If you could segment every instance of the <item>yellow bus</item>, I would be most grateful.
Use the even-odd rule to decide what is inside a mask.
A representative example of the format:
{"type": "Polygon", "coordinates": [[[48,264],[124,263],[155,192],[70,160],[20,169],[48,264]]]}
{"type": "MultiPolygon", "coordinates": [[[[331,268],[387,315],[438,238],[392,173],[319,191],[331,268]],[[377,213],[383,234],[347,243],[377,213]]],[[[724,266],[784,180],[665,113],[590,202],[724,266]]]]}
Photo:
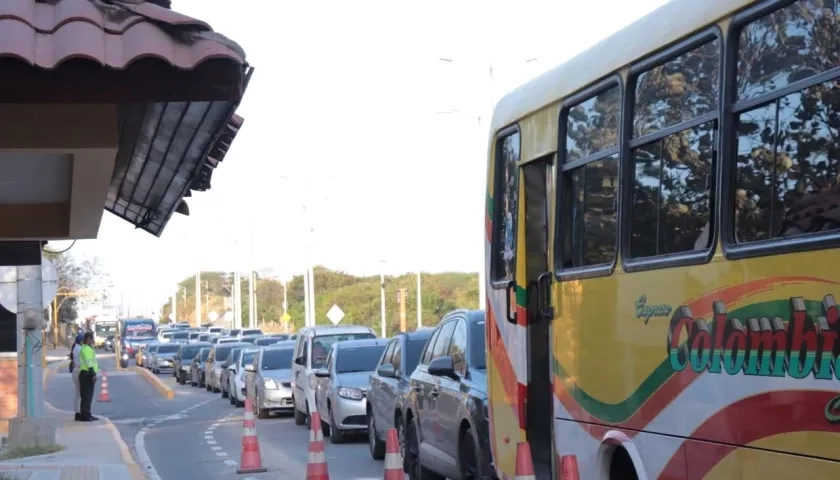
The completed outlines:
{"type": "Polygon", "coordinates": [[[538,479],[556,479],[563,468],[585,480],[680,479],[840,479],[840,316],[835,295],[840,295],[840,11],[839,0],[673,0],[661,8],[504,97],[495,107],[489,150],[486,225],[489,408],[494,460],[499,478],[514,478],[518,443],[528,441],[538,479]]]}

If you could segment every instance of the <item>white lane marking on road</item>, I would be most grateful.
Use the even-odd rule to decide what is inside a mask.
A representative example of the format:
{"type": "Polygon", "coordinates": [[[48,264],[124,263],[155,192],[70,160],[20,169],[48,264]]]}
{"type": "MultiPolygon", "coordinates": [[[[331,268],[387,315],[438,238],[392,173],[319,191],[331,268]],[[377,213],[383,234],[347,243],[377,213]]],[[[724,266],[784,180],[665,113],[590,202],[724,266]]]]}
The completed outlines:
{"type": "Polygon", "coordinates": [[[161,480],[145,448],[145,441],[144,441],[147,428],[142,428],[135,436],[135,448],[138,458],[146,476],[150,480],[161,480]]]}
{"type": "Polygon", "coordinates": [[[215,424],[211,424],[212,429],[213,428],[215,428],[219,427],[220,424],[218,423],[213,423],[215,424]]]}
{"type": "Polygon", "coordinates": [[[208,439],[206,443],[209,445],[216,445],[217,443],[216,441],[212,439],[208,439]]]}
{"type": "MultiPolygon", "coordinates": [[[[160,423],[166,421],[177,420],[188,417],[186,414],[190,409],[202,406],[211,402],[216,399],[209,399],[182,410],[172,415],[167,416],[141,429],[135,436],[135,450],[141,465],[148,480],[162,480],[155,468],[145,447],[145,436],[150,427],[154,427],[160,423]]],[[[212,430],[205,433],[212,435],[212,430]]]]}
{"type": "MultiPolygon", "coordinates": [[[[234,460],[224,460],[224,463],[229,466],[236,466],[238,462],[234,460]]],[[[244,479],[242,480],[246,480],[248,479],[244,479]]]]}
{"type": "Polygon", "coordinates": [[[228,455],[227,453],[223,452],[216,452],[216,455],[220,457],[227,457],[228,455]]]}
{"type": "Polygon", "coordinates": [[[213,446],[212,445],[211,450],[215,451],[219,451],[222,450],[222,447],[218,446],[213,446]]]}

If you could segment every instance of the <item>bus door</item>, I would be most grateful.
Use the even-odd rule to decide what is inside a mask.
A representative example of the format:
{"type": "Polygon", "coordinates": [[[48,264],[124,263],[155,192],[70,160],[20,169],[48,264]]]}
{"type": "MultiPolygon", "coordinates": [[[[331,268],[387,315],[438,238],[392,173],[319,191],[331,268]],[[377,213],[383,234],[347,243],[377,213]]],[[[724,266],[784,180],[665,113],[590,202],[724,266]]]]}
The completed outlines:
{"type": "Polygon", "coordinates": [[[528,376],[525,430],[531,447],[536,476],[539,480],[554,478],[551,474],[554,448],[552,431],[554,424],[550,336],[549,324],[553,317],[550,299],[552,275],[549,260],[549,201],[551,193],[553,156],[549,156],[521,166],[524,207],[524,231],[525,248],[520,250],[519,261],[524,261],[527,287],[526,321],[528,338],[527,357],[528,376]]]}

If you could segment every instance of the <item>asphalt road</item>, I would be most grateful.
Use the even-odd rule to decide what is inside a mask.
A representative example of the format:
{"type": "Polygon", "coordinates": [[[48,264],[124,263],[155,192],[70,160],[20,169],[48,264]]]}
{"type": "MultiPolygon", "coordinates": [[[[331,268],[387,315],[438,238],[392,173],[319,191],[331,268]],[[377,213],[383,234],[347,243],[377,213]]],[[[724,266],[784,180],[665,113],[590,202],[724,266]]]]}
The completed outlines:
{"type": "MultiPolygon", "coordinates": [[[[277,416],[256,422],[263,466],[268,469],[267,473],[239,475],[235,472],[240,459],[243,409],[233,407],[227,399],[199,388],[178,385],[169,373],[159,377],[175,390],[175,400],[164,399],[141,377],[129,371],[116,371],[112,356],[99,359],[100,365],[107,373],[111,403],[101,403],[94,399],[93,413],[106,416],[116,424],[123,438],[132,450],[136,461],[150,473],[151,480],[180,480],[186,478],[232,479],[250,480],[265,479],[299,480],[305,477],[309,434],[306,428],[294,425],[292,416],[277,416]]],[[[327,462],[331,480],[353,480],[382,479],[384,464],[371,458],[365,436],[359,436],[357,440],[336,446],[325,440],[327,462]]],[[[64,372],[52,376],[46,390],[47,401],[59,409],[72,411],[73,383],[65,368],[64,372]]]]}

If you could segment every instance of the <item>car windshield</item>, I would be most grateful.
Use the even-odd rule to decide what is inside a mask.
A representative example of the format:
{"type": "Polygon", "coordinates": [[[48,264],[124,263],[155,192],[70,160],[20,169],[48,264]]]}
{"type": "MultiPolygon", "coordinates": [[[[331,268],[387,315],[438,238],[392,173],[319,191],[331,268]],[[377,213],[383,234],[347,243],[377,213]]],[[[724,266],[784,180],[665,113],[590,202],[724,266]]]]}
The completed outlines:
{"type": "Polygon", "coordinates": [[[268,349],[263,352],[261,369],[264,370],[269,370],[290,369],[292,363],[293,349],[289,348],[290,349],[268,349]]]}
{"type": "Polygon", "coordinates": [[[209,347],[208,349],[202,349],[201,352],[201,357],[200,357],[202,361],[206,361],[209,356],[210,351],[209,347]]]}
{"type": "Polygon", "coordinates": [[[162,334],[162,338],[165,339],[171,340],[173,337],[174,333],[170,332],[169,332],[162,334]]]}
{"type": "Polygon", "coordinates": [[[242,330],[242,336],[262,335],[263,334],[262,330],[258,329],[250,329],[246,330],[242,330]]]}
{"type": "Polygon", "coordinates": [[[190,335],[190,332],[176,332],[174,333],[173,333],[171,338],[174,339],[188,339],[190,335]]]}
{"type": "Polygon", "coordinates": [[[196,347],[189,347],[185,348],[182,348],[181,353],[180,352],[181,357],[186,359],[195,357],[195,356],[200,348],[196,347]]]}
{"type": "Polygon", "coordinates": [[[341,341],[376,338],[372,333],[348,333],[350,334],[334,335],[324,335],[313,338],[312,343],[312,364],[315,366],[323,366],[325,360],[331,346],[335,343],[341,341]]]}
{"type": "Polygon", "coordinates": [[[384,349],[387,345],[376,345],[372,346],[348,347],[340,347],[340,352],[337,357],[336,368],[336,373],[351,373],[366,372],[375,370],[384,349]]]}
{"type": "Polygon", "coordinates": [[[166,354],[171,353],[175,353],[179,350],[179,345],[162,345],[158,347],[157,352],[166,354]]]}
{"type": "Polygon", "coordinates": [[[238,347],[232,349],[225,361],[230,361],[230,363],[234,363],[238,362],[238,360],[242,350],[243,349],[238,347]]]}
{"type": "Polygon", "coordinates": [[[220,362],[228,357],[231,351],[235,347],[231,346],[220,346],[216,348],[215,359],[220,362]]]}
{"type": "Polygon", "coordinates": [[[405,351],[406,363],[405,367],[399,369],[404,371],[406,375],[410,375],[416,367],[423,349],[428,339],[414,339],[406,342],[406,349],[405,351]]]}
{"type": "Polygon", "coordinates": [[[258,352],[258,350],[249,350],[241,354],[242,360],[241,362],[243,366],[252,363],[258,352]]]}
{"type": "Polygon", "coordinates": [[[254,341],[254,344],[258,346],[270,345],[278,342],[278,339],[274,338],[261,338],[254,341]]]}
{"type": "Polygon", "coordinates": [[[289,338],[289,336],[285,334],[273,334],[269,337],[279,341],[281,340],[285,340],[289,338]]]}
{"type": "Polygon", "coordinates": [[[485,335],[485,320],[476,322],[472,322],[469,327],[470,329],[470,338],[468,347],[469,351],[469,367],[477,369],[486,369],[485,335]]]}

